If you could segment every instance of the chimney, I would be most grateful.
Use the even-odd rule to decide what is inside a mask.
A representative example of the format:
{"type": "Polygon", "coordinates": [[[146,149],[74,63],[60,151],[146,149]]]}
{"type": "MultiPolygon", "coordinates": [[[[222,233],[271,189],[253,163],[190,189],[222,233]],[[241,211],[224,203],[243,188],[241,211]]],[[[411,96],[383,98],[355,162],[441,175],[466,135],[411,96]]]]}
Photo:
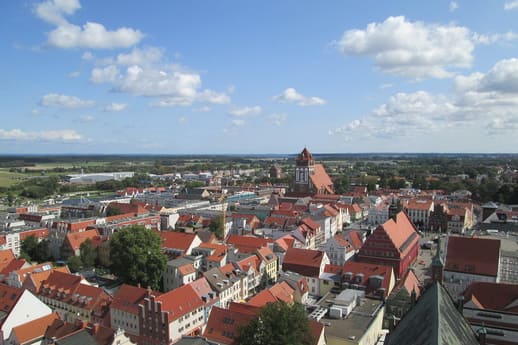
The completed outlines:
{"type": "Polygon", "coordinates": [[[413,307],[415,305],[417,297],[415,289],[415,287],[414,287],[411,293],[410,298],[411,307],[413,307]]]}
{"type": "Polygon", "coordinates": [[[459,296],[457,299],[457,308],[461,315],[462,313],[463,315],[463,308],[464,300],[463,296],[459,296]]]}
{"type": "Polygon", "coordinates": [[[485,327],[481,327],[483,328],[478,329],[477,334],[479,342],[479,345],[486,345],[486,341],[487,329],[486,331],[485,327]]]}

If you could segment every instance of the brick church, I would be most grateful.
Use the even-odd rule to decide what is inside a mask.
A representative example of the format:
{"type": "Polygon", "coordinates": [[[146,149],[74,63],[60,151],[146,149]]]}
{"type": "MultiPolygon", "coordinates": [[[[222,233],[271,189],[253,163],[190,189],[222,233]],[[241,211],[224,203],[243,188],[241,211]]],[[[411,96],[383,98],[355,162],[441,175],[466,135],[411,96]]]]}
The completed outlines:
{"type": "Polygon", "coordinates": [[[302,152],[297,156],[296,161],[295,177],[293,183],[293,194],[299,196],[308,196],[318,194],[334,194],[333,183],[331,179],[325,170],[322,164],[316,164],[312,155],[307,148],[304,148],[302,152]]]}

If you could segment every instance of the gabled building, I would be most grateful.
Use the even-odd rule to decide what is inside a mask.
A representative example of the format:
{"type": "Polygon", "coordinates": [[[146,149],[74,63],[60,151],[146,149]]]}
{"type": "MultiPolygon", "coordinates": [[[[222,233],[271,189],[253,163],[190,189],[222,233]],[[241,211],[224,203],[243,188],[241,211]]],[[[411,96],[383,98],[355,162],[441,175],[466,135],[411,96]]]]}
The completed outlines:
{"type": "Polygon", "coordinates": [[[367,239],[357,254],[357,261],[376,264],[389,265],[393,267],[396,278],[401,277],[406,272],[410,265],[414,263],[418,255],[419,249],[419,241],[420,237],[415,228],[408,217],[403,211],[396,215],[395,219],[391,219],[376,228],[374,232],[367,239]]]}
{"type": "Polygon", "coordinates": [[[160,293],[152,291],[142,288],[126,284],[123,284],[114,295],[110,308],[111,329],[121,329],[133,336],[140,336],[141,332],[139,320],[139,304],[142,304],[145,298],[152,294],[156,296],[160,296],[160,293]]]}
{"type": "Polygon", "coordinates": [[[430,215],[434,209],[434,202],[431,200],[411,199],[405,206],[405,210],[408,216],[415,226],[420,229],[429,229],[429,221],[430,215]]]}
{"type": "Polygon", "coordinates": [[[325,252],[329,258],[331,264],[336,265],[343,265],[347,261],[353,257],[356,251],[349,241],[341,233],[334,236],[321,245],[319,249],[325,252]]]}
{"type": "Polygon", "coordinates": [[[391,293],[395,285],[395,279],[392,266],[372,264],[357,262],[347,262],[343,265],[342,272],[342,288],[360,290],[365,291],[365,296],[377,299],[385,300],[387,296],[391,293]]]}
{"type": "Polygon", "coordinates": [[[11,334],[13,328],[27,322],[35,320],[48,315],[52,313],[51,308],[41,301],[29,291],[18,288],[12,287],[2,284],[0,284],[0,303],[1,307],[0,320],[0,336],[2,343],[6,342],[11,334]]]}
{"type": "Polygon", "coordinates": [[[319,277],[324,271],[325,266],[329,264],[329,260],[325,252],[314,250],[293,248],[289,248],[287,251],[282,264],[282,270],[285,272],[289,271],[294,272],[306,277],[308,284],[310,295],[320,296],[319,277]]]}
{"type": "Polygon", "coordinates": [[[106,293],[102,288],[91,286],[84,283],[82,277],[58,271],[53,271],[46,280],[43,281],[37,294],[38,297],[57,312],[62,320],[74,323],[77,319],[109,326],[109,306],[111,302],[111,296],[106,293]]]}
{"type": "Polygon", "coordinates": [[[405,275],[394,288],[386,300],[386,306],[384,320],[385,328],[389,329],[389,323],[395,319],[396,323],[398,321],[414,306],[421,295],[422,285],[412,269],[409,269],[405,275]]]}
{"type": "Polygon", "coordinates": [[[204,302],[190,285],[185,285],[176,289],[163,294],[159,296],[150,295],[144,298],[143,302],[139,304],[139,321],[141,334],[139,344],[144,345],[167,344],[172,344],[181,339],[182,335],[194,335],[201,334],[202,329],[205,324],[204,315],[204,302]]]}
{"type": "Polygon", "coordinates": [[[453,297],[462,294],[468,285],[473,282],[491,282],[498,283],[500,280],[500,240],[483,238],[472,238],[466,237],[450,236],[446,246],[445,263],[443,277],[445,286],[453,297]]]}
{"type": "Polygon", "coordinates": [[[203,335],[211,344],[226,345],[231,345],[235,344],[235,340],[239,335],[239,327],[245,326],[255,318],[260,311],[260,308],[245,304],[231,303],[228,309],[225,309],[217,307],[213,308],[203,335]]]}
{"type": "Polygon", "coordinates": [[[475,282],[470,284],[464,293],[462,303],[462,313],[475,332],[480,328],[484,327],[486,331],[486,344],[505,345],[518,343],[518,285],[483,282],[475,282]]]}
{"type": "Polygon", "coordinates": [[[163,279],[163,287],[164,291],[169,291],[174,289],[180,286],[185,285],[189,283],[194,281],[197,277],[197,270],[194,261],[189,259],[185,257],[180,257],[175,259],[168,261],[162,277],[163,279]]]}
{"type": "Polygon", "coordinates": [[[97,247],[106,240],[101,237],[96,229],[92,229],[81,232],[75,233],[70,233],[66,235],[62,248],[62,255],[66,257],[71,256],[80,256],[80,245],[88,239],[92,242],[91,243],[93,248],[97,247]]]}
{"type": "Polygon", "coordinates": [[[174,257],[186,255],[191,255],[192,249],[198,247],[202,242],[200,238],[195,234],[191,234],[178,232],[166,231],[160,231],[159,234],[161,238],[162,244],[162,248],[165,252],[167,254],[174,257]]]}
{"type": "Polygon", "coordinates": [[[25,323],[13,327],[10,335],[7,341],[7,344],[14,345],[26,345],[37,344],[43,340],[45,333],[47,329],[55,320],[59,319],[59,315],[56,313],[52,313],[47,315],[25,323]]]}

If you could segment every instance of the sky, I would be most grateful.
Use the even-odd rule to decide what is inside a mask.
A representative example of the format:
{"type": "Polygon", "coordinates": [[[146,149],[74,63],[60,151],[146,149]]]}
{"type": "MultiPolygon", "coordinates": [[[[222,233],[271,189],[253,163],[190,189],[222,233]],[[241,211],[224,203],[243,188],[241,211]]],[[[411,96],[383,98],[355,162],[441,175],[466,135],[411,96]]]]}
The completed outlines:
{"type": "Polygon", "coordinates": [[[86,0],[61,0],[29,1],[0,1],[0,154],[243,154],[298,153],[304,146],[314,153],[352,153],[375,152],[518,153],[518,0],[397,1],[213,0],[166,1],[86,0]]]}

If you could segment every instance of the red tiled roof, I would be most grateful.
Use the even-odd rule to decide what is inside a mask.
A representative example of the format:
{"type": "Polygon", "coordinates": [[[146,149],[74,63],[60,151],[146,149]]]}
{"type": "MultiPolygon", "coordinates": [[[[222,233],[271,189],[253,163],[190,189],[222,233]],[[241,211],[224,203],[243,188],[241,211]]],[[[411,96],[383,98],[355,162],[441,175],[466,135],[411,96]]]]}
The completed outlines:
{"type": "Polygon", "coordinates": [[[12,328],[12,332],[13,332],[16,338],[18,344],[29,344],[43,337],[47,329],[55,320],[59,319],[59,315],[57,313],[54,313],[47,315],[29,322],[21,324],[12,328]]]}
{"type": "MultiPolygon", "coordinates": [[[[126,284],[123,284],[119,289],[114,296],[113,300],[110,307],[116,309],[136,315],[138,315],[138,304],[142,302],[144,298],[148,296],[148,290],[143,288],[138,287],[126,284]]],[[[153,295],[158,296],[161,294],[157,292],[152,292],[153,295]]]]}
{"type": "Polygon", "coordinates": [[[211,341],[231,345],[235,344],[235,339],[239,334],[239,327],[245,326],[256,317],[260,310],[259,308],[250,305],[244,304],[231,303],[229,309],[225,309],[217,307],[213,307],[208,320],[203,336],[211,341]]]}
{"type": "Polygon", "coordinates": [[[20,240],[22,241],[26,239],[26,238],[30,236],[34,236],[38,239],[40,240],[48,237],[48,229],[44,228],[40,228],[42,229],[35,229],[24,231],[20,233],[20,240]]]}
{"type": "Polygon", "coordinates": [[[193,243],[197,235],[195,234],[191,234],[178,232],[166,231],[160,231],[159,234],[161,238],[162,242],[162,247],[172,249],[179,249],[187,252],[193,243]]]}
{"type": "Polygon", "coordinates": [[[208,295],[209,293],[213,291],[213,290],[208,282],[205,277],[202,277],[194,281],[189,284],[192,288],[195,293],[201,298],[208,295]]]}
{"type": "Polygon", "coordinates": [[[393,270],[392,266],[388,266],[358,262],[354,262],[348,261],[343,266],[343,270],[344,278],[348,273],[352,273],[352,277],[354,284],[362,285],[366,287],[366,293],[369,294],[376,293],[376,290],[380,287],[374,286],[374,287],[369,284],[369,277],[376,276],[383,277],[381,288],[384,288],[384,296],[388,296],[391,292],[390,287],[390,281],[393,275],[393,270]],[[359,278],[359,281],[355,280],[359,278]]]}
{"type": "Polygon", "coordinates": [[[464,293],[464,301],[476,300],[480,308],[484,309],[504,312],[518,314],[518,285],[514,284],[497,283],[487,282],[475,282],[470,284],[464,293]]]}
{"type": "Polygon", "coordinates": [[[301,219],[301,223],[302,223],[306,225],[311,229],[313,230],[317,230],[320,226],[318,223],[309,217],[308,217],[301,219]]]}
{"type": "MultiPolygon", "coordinates": [[[[18,300],[24,291],[25,290],[13,287],[4,284],[0,284],[0,301],[1,311],[4,313],[9,314],[12,309],[16,304],[18,300]]],[[[0,324],[4,322],[5,316],[0,322],[0,324]]]]}
{"type": "Polygon", "coordinates": [[[264,220],[263,224],[266,226],[276,225],[280,227],[280,228],[284,228],[284,226],[286,222],[286,218],[282,217],[269,216],[264,220]]]}
{"type": "Polygon", "coordinates": [[[11,249],[0,250],[0,272],[10,264],[15,258],[15,257],[11,249]]]}
{"type": "Polygon", "coordinates": [[[182,316],[189,313],[198,308],[203,306],[204,304],[203,300],[198,295],[190,285],[184,285],[161,295],[154,300],[157,302],[162,302],[162,311],[167,312],[168,322],[170,323],[182,316]]]}
{"type": "Polygon", "coordinates": [[[413,270],[409,269],[406,273],[404,277],[400,280],[398,284],[394,289],[394,291],[398,291],[399,289],[404,288],[407,292],[410,295],[414,290],[418,299],[420,297],[422,284],[421,283],[415,274],[413,270]]]}
{"type": "Polygon", "coordinates": [[[320,268],[322,261],[324,257],[324,253],[320,251],[314,250],[293,248],[289,248],[287,251],[282,265],[283,271],[292,271],[308,277],[318,277],[320,273],[320,268]]]}
{"type": "Polygon", "coordinates": [[[195,269],[193,264],[191,263],[178,267],[178,271],[183,275],[185,276],[186,275],[191,274],[196,272],[196,269],[195,269]]]}
{"type": "Polygon", "coordinates": [[[475,238],[451,236],[448,239],[445,264],[445,270],[488,276],[498,276],[500,252],[500,240],[493,239],[475,238]]]}
{"type": "Polygon", "coordinates": [[[419,200],[411,199],[405,207],[408,209],[417,210],[433,210],[433,201],[429,200],[419,200]]]}
{"type": "Polygon", "coordinates": [[[92,245],[95,249],[102,241],[96,228],[91,230],[87,230],[82,232],[70,233],[66,235],[66,238],[71,247],[73,251],[79,250],[81,244],[88,239],[92,240],[92,245]]]}
{"type": "Polygon", "coordinates": [[[25,278],[28,274],[31,274],[44,271],[51,270],[52,266],[52,262],[45,262],[35,265],[33,265],[29,267],[19,269],[16,271],[14,271],[18,276],[20,283],[24,283],[23,282],[25,278]]]}
{"type": "MultiPolygon", "coordinates": [[[[390,239],[394,246],[399,252],[401,257],[405,256],[407,252],[411,250],[414,244],[420,240],[414,226],[408,217],[405,212],[399,212],[396,216],[396,220],[390,219],[378,227],[375,231],[384,231],[385,233],[390,239]]],[[[371,241],[372,236],[367,239],[366,244],[371,241]]]]}
{"type": "Polygon", "coordinates": [[[275,242],[271,239],[268,239],[251,236],[231,235],[227,239],[226,243],[233,246],[242,252],[250,252],[260,248],[269,245],[267,244],[275,242]]]}
{"type": "Polygon", "coordinates": [[[277,299],[269,289],[265,289],[253,296],[247,303],[249,305],[257,307],[262,307],[269,303],[273,303],[277,301],[277,299]]]}
{"type": "Polygon", "coordinates": [[[46,280],[53,271],[59,271],[65,273],[70,273],[68,266],[63,266],[61,267],[57,267],[39,272],[34,272],[27,274],[25,278],[22,282],[22,287],[29,290],[34,293],[38,292],[41,286],[42,282],[46,280]]]}
{"type": "Polygon", "coordinates": [[[362,247],[363,243],[359,232],[354,230],[352,230],[348,232],[351,243],[355,249],[355,250],[359,250],[362,247]]]}
{"type": "Polygon", "coordinates": [[[314,173],[310,175],[310,178],[313,184],[316,188],[319,191],[323,189],[327,191],[330,194],[334,194],[333,187],[333,183],[331,179],[325,170],[325,168],[320,164],[315,164],[314,167],[314,173]]]}

